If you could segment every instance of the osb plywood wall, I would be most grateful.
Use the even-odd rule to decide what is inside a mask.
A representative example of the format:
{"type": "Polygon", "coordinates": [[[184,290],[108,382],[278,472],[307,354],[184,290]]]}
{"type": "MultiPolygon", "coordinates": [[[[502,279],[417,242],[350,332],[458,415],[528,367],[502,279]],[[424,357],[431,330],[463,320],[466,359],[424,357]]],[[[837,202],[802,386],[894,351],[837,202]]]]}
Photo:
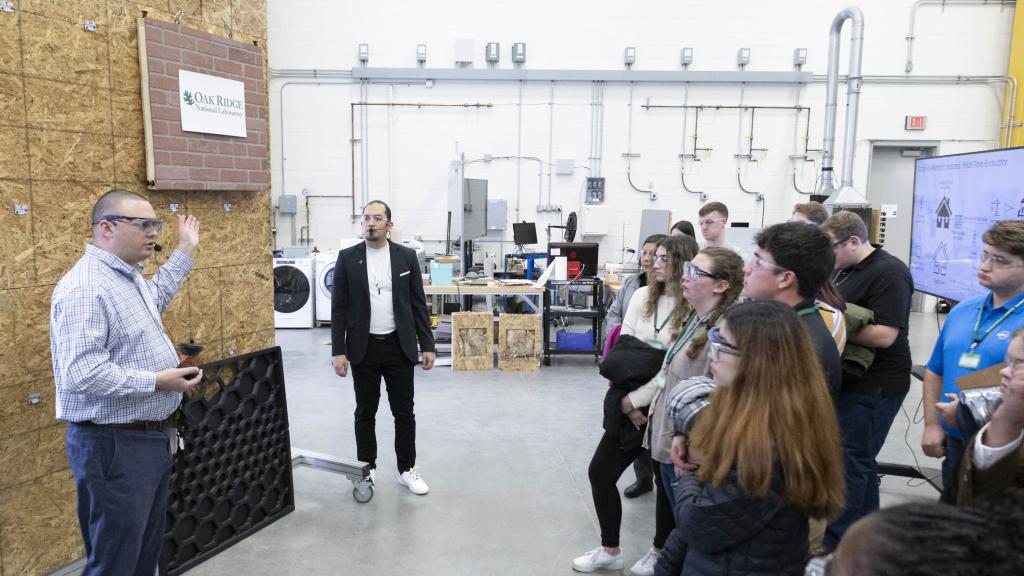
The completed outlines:
{"type": "Polygon", "coordinates": [[[160,263],[177,243],[171,204],[202,219],[202,238],[196,267],[165,316],[166,327],[176,343],[192,338],[207,347],[202,359],[211,360],[273,345],[273,301],[269,190],[253,192],[146,192],[136,19],[146,10],[151,18],[174,21],[221,36],[265,46],[266,0],[170,0],[143,2],[124,0],[12,0],[14,12],[0,12],[0,228],[4,235],[0,247],[0,407],[0,576],[39,574],[72,561],[83,554],[74,509],[74,489],[64,452],[65,427],[54,420],[54,390],[48,340],[50,298],[54,284],[81,255],[90,232],[89,212],[95,199],[114,185],[148,195],[160,217],[171,220],[160,241],[165,247],[160,263]],[[94,33],[83,29],[86,20],[97,23],[94,33]],[[28,207],[25,214],[16,214],[16,205],[28,207]]]}

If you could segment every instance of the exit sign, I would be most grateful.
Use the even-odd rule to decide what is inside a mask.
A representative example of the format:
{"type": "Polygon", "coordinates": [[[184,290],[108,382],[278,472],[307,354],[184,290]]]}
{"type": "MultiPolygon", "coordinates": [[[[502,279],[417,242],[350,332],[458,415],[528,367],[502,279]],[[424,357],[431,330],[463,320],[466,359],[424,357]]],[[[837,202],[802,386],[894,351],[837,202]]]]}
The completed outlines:
{"type": "Polygon", "coordinates": [[[905,117],[905,130],[924,130],[926,126],[926,116],[923,115],[919,116],[915,116],[909,115],[905,117]]]}

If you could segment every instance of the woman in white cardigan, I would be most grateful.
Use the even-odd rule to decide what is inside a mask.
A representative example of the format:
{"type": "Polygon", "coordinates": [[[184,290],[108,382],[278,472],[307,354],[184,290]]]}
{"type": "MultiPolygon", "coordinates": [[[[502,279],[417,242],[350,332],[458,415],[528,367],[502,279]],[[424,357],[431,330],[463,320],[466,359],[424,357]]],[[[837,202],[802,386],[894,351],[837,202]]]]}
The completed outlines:
{"type": "MultiPolygon", "coordinates": [[[[699,249],[693,238],[682,236],[662,239],[657,246],[653,271],[654,281],[634,293],[624,317],[621,334],[629,335],[665,350],[677,337],[691,311],[682,296],[681,282],[684,263],[693,258],[699,249]]],[[[589,476],[596,510],[601,530],[601,546],[573,560],[573,567],[576,571],[589,572],[601,569],[622,569],[623,563],[619,542],[621,518],[621,500],[616,485],[619,478],[643,450],[642,446],[623,450],[616,434],[605,431],[593,455],[589,469],[589,476]]],[[[623,398],[622,409],[639,431],[643,429],[647,422],[646,409],[654,397],[657,388],[652,381],[623,398]]],[[[663,544],[668,535],[667,531],[664,535],[656,535],[655,544],[663,544]]],[[[654,474],[659,491],[663,491],[659,474],[654,474]]],[[[650,562],[646,555],[634,568],[650,562]]]]}

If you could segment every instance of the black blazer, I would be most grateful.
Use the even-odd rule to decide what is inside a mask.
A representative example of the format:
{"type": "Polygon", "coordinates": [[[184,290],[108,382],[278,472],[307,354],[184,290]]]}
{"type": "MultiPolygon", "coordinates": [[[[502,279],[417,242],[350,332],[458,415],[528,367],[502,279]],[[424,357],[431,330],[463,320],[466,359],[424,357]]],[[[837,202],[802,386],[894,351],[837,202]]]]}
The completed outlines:
{"type": "MultiPolygon", "coordinates": [[[[369,337],[370,305],[366,258],[366,243],[362,242],[339,253],[335,269],[331,319],[332,325],[332,356],[345,355],[351,363],[360,363],[364,358],[369,337]]],[[[421,273],[415,251],[389,241],[392,270],[393,309],[398,337],[405,356],[412,362],[418,362],[417,339],[422,352],[434,352],[435,348],[426,303],[421,273]]]]}

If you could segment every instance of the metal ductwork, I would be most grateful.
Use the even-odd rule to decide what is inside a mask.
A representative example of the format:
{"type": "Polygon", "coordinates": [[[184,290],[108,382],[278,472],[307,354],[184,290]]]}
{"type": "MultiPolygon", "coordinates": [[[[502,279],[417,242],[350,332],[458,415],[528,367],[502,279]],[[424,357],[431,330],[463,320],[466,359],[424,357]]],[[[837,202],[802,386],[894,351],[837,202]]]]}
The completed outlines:
{"type": "Polygon", "coordinates": [[[853,172],[859,97],[863,80],[861,74],[864,28],[862,11],[855,7],[846,7],[835,16],[830,28],[822,166],[820,179],[815,194],[829,197],[824,203],[830,214],[838,208],[862,208],[871,207],[865,196],[853,187],[853,172]],[[847,106],[844,150],[840,188],[836,190],[833,171],[839,76],[839,44],[842,27],[848,19],[852,24],[850,45],[849,68],[847,79],[847,106]]]}

